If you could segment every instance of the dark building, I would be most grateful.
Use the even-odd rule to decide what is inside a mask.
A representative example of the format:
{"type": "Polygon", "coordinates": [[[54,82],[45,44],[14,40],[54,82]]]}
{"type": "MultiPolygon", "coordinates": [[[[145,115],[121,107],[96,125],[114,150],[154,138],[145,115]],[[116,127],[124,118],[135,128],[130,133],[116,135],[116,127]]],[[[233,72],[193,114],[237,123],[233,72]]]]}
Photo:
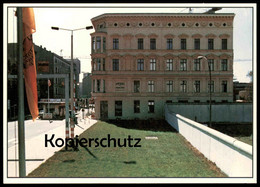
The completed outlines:
{"type": "Polygon", "coordinates": [[[92,84],[91,77],[91,73],[84,73],[82,83],[82,98],[86,99],[85,100],[86,105],[87,104],[87,100],[91,98],[91,92],[92,84]]]}
{"type": "Polygon", "coordinates": [[[252,83],[241,83],[236,81],[236,82],[233,83],[233,93],[234,101],[235,101],[252,102],[253,98],[253,90],[252,83]]]}
{"type": "MultiPolygon", "coordinates": [[[[65,112],[65,83],[64,79],[56,78],[50,78],[50,85],[47,79],[38,79],[37,82],[38,98],[39,110],[44,110],[44,112],[48,112],[47,106],[48,102],[48,94],[50,101],[50,113],[53,113],[53,115],[64,116],[65,112]]],[[[70,77],[70,61],[67,60],[56,54],[51,52],[41,46],[34,45],[35,57],[36,68],[37,74],[69,74],[70,77]]],[[[8,46],[8,109],[8,119],[17,117],[17,110],[18,96],[15,94],[9,94],[12,93],[17,93],[17,78],[12,77],[12,75],[17,75],[17,43],[9,43],[8,46]]],[[[76,79],[75,84],[79,83],[80,63],[79,59],[74,59],[74,74],[76,79]]],[[[25,115],[30,114],[28,109],[27,102],[25,96],[25,115]]],[[[75,91],[77,96],[79,91],[77,88],[75,91]]]]}

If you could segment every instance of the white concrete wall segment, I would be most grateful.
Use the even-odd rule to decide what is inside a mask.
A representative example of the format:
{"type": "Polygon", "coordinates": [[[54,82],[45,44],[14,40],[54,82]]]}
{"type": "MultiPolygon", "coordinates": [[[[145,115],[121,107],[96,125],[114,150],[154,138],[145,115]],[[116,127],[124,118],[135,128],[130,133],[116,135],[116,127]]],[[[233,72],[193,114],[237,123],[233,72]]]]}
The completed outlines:
{"type": "MultiPolygon", "coordinates": [[[[247,123],[252,123],[253,121],[253,107],[252,103],[212,103],[212,122],[216,122],[247,123]]],[[[207,103],[175,103],[171,104],[167,104],[170,111],[181,115],[190,119],[195,120],[195,119],[200,122],[208,122],[209,120],[209,104],[207,103]]]]}
{"type": "Polygon", "coordinates": [[[234,138],[229,136],[196,122],[189,119],[178,114],[173,113],[172,111],[168,109],[168,105],[165,105],[165,117],[166,121],[188,140],[192,145],[196,148],[207,158],[213,162],[225,173],[230,177],[252,177],[252,167],[253,161],[252,150],[252,146],[237,140],[234,138]]]}

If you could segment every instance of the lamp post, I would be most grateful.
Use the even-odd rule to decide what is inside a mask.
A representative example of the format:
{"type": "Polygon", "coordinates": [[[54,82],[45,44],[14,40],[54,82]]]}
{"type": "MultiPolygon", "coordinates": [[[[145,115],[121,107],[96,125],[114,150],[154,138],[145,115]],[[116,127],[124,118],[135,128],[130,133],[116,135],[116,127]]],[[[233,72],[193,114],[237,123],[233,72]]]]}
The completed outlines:
{"type": "MultiPolygon", "coordinates": [[[[211,127],[212,123],[212,115],[211,117],[212,111],[212,106],[211,91],[211,84],[212,86],[211,77],[211,67],[209,62],[208,62],[209,76],[209,127],[211,127]]],[[[199,56],[196,58],[201,59],[205,59],[203,60],[207,61],[209,60],[204,56],[199,56]]]]}
{"type": "MultiPolygon", "coordinates": [[[[91,26],[87,26],[87,27],[76,29],[68,29],[56,27],[51,27],[51,29],[56,30],[61,30],[70,31],[71,33],[71,64],[70,69],[71,73],[70,78],[70,83],[71,101],[71,111],[70,120],[71,134],[71,138],[74,138],[74,126],[75,128],[74,117],[75,117],[74,114],[74,71],[73,50],[73,33],[74,31],[83,30],[88,30],[94,28],[91,26]]],[[[66,127],[66,138],[70,138],[68,136],[69,127],[66,127]]]]}

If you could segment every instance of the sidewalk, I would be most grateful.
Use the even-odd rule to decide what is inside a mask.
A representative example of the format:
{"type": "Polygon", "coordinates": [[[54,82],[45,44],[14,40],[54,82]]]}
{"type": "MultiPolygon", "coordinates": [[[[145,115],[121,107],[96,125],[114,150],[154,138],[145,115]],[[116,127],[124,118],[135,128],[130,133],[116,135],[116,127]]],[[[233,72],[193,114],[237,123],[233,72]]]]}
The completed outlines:
{"type": "MultiPolygon", "coordinates": [[[[26,152],[25,153],[26,160],[30,159],[34,161],[26,161],[26,175],[27,175],[43,163],[49,158],[56,152],[63,148],[61,147],[45,147],[45,134],[47,134],[49,139],[54,133],[55,137],[54,139],[59,138],[65,139],[65,119],[64,121],[64,125],[58,127],[48,131],[40,134],[40,135],[30,138],[25,141],[26,152]]],[[[97,122],[97,120],[95,120],[88,118],[87,117],[83,120],[81,116],[79,114],[78,122],[79,128],[76,124],[74,131],[75,136],[80,134],[97,122]]],[[[7,164],[8,168],[7,173],[8,173],[8,177],[19,177],[19,165],[18,161],[9,161],[7,164]]],[[[8,148],[8,160],[18,159],[18,145],[15,146],[15,145],[8,148]]],[[[55,121],[52,122],[55,123],[55,121]]]]}

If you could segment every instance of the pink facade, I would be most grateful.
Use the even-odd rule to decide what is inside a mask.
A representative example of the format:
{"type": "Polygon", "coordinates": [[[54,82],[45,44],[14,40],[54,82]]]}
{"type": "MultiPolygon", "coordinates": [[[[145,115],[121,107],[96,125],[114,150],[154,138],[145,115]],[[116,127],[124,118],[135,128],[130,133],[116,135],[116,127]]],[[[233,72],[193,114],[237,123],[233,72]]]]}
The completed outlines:
{"type": "Polygon", "coordinates": [[[158,119],[164,118],[164,105],[168,102],[209,102],[209,89],[211,89],[212,97],[213,102],[233,102],[233,24],[234,14],[160,14],[156,13],[148,14],[125,14],[104,14],[91,19],[96,32],[91,34],[92,40],[92,51],[91,55],[92,61],[92,96],[95,100],[95,109],[97,119],[114,119],[118,118],[123,119],[147,119],[151,118],[158,119]],[[209,85],[209,67],[209,62],[211,67],[212,82],[209,85]],[[207,59],[198,59],[198,56],[203,56],[207,59]]]}

